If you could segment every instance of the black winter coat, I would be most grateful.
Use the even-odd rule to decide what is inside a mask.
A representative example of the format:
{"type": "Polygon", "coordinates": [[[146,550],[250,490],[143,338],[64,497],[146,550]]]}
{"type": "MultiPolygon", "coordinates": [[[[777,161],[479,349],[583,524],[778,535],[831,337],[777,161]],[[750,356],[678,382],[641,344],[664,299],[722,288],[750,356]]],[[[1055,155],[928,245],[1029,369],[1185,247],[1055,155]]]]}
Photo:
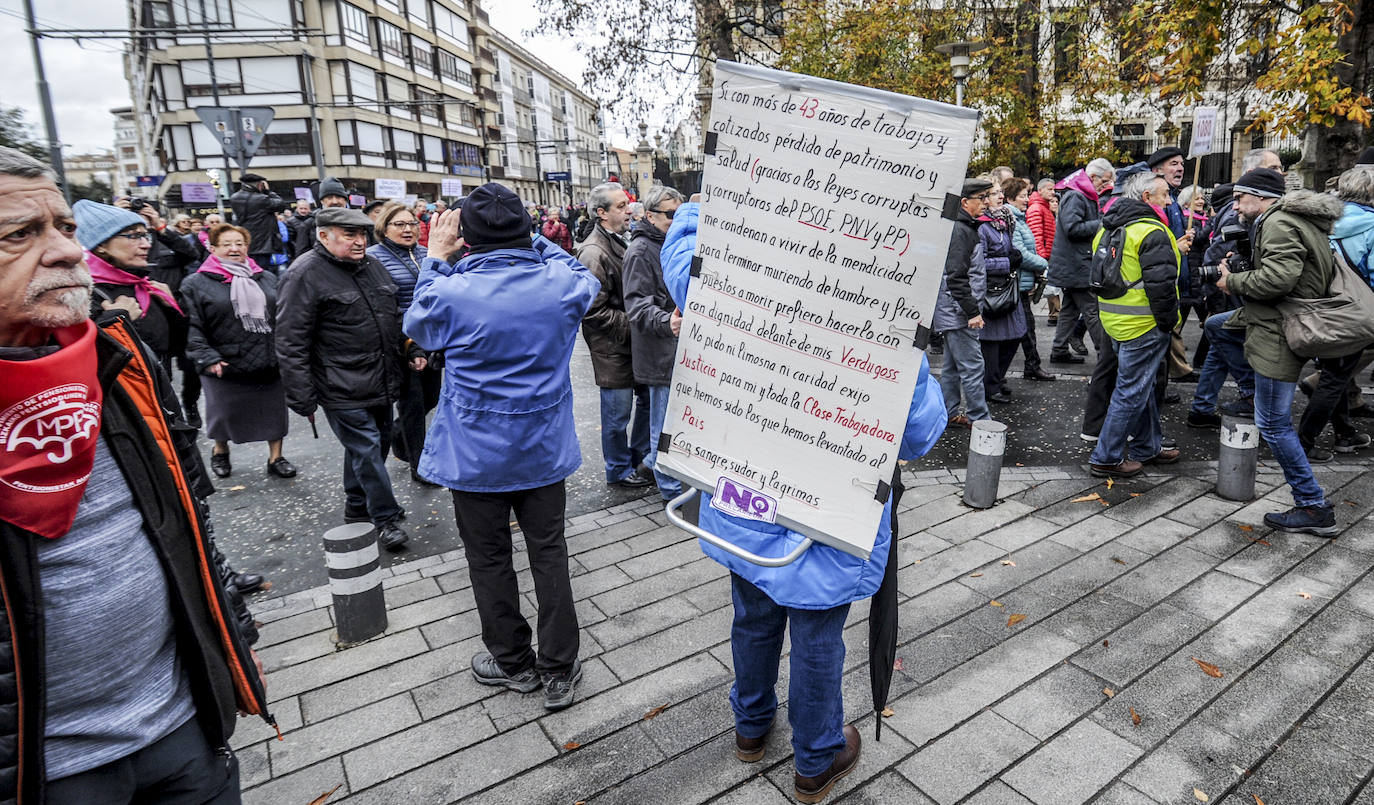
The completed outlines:
{"type": "Polygon", "coordinates": [[[200,259],[198,251],[185,237],[169,227],[160,232],[156,231],[148,257],[149,275],[151,279],[162,282],[168,286],[180,301],[179,290],[191,266],[198,263],[200,259]]]}
{"type": "Polygon", "coordinates": [[[646,221],[641,221],[633,230],[631,241],[625,252],[622,272],[625,304],[630,321],[630,340],[635,383],[667,387],[671,381],[678,338],[671,331],[671,317],[676,307],[664,283],[660,257],[665,234],[646,221]]]}
{"type": "Polygon", "coordinates": [[[245,184],[229,198],[234,214],[236,223],[249,231],[251,238],[249,248],[250,254],[267,254],[281,252],[284,247],[280,236],[276,214],[284,208],[284,201],[274,192],[264,192],[245,184]]]}
{"type": "Polygon", "coordinates": [[[1089,286],[1092,249],[1092,242],[1101,226],[1101,215],[1096,202],[1077,190],[1067,188],[1061,195],[1054,242],[1047,275],[1049,283],[1065,289],[1083,289],[1089,286]]]}
{"type": "Polygon", "coordinates": [[[311,250],[316,240],[315,215],[312,211],[310,215],[302,217],[294,212],[287,223],[290,230],[290,256],[292,260],[311,250]]]}
{"type": "MultiPolygon", "coordinates": [[[[269,382],[276,379],[278,362],[273,333],[251,333],[245,330],[234,313],[230,297],[231,284],[215,274],[198,272],[186,280],[183,286],[183,308],[189,320],[186,354],[202,374],[212,365],[221,361],[227,363],[222,377],[256,383],[269,382]]],[[[278,277],[265,270],[254,277],[266,296],[268,322],[274,322],[276,313],[278,277]]]]}
{"type": "MultiPolygon", "coordinates": [[[[278,294],[275,335],[278,360],[289,408],[305,417],[319,406],[334,410],[357,409],[388,404],[399,398],[406,339],[401,330],[401,316],[396,301],[397,289],[384,267],[369,254],[359,263],[336,258],[317,242],[313,250],[294,261],[284,275],[278,294]]],[[[422,356],[424,352],[411,344],[410,358],[422,356]]]]}

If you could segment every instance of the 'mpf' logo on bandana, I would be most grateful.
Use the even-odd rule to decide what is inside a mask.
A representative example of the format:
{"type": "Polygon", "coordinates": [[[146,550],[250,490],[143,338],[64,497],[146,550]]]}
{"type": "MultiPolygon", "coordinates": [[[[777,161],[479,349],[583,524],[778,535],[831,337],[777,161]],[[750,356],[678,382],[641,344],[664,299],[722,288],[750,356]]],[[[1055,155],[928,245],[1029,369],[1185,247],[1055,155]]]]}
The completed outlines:
{"type": "Polygon", "coordinates": [[[0,414],[0,446],[13,457],[41,453],[52,464],[62,464],[71,460],[79,443],[92,437],[100,426],[100,404],[89,399],[89,389],[83,384],[75,383],[50,388],[13,405],[0,414]]]}

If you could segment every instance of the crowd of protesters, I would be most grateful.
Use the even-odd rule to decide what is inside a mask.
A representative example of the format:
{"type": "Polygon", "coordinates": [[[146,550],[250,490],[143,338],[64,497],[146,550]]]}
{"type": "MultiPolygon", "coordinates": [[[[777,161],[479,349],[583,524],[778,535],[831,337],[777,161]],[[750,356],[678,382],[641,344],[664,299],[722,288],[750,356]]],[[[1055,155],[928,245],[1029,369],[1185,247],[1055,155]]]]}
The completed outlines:
{"type": "MultiPolygon", "coordinates": [[[[11,496],[0,538],[17,544],[34,533],[104,556],[121,547],[120,523],[148,522],[147,550],[120,557],[142,585],[164,589],[199,571],[222,579],[179,609],[141,593],[140,640],[47,651],[48,679],[56,672],[109,693],[106,705],[48,690],[47,706],[75,736],[118,707],[138,728],[80,743],[44,739],[40,727],[0,717],[0,732],[33,738],[0,748],[0,764],[34,768],[33,752],[47,754],[47,776],[27,777],[51,801],[73,801],[128,775],[194,776],[202,802],[238,789],[236,765],[204,769],[223,753],[235,708],[268,716],[251,652],[252,624],[238,597],[264,581],[216,561],[205,497],[212,491],[194,437],[203,429],[213,476],[231,477],[231,444],[268,443],[265,473],[287,481],[299,473],[284,454],[290,411],[311,419],[320,411],[341,443],[345,522],[371,522],[383,547],[398,552],[410,542],[386,463],[390,455],[408,463],[412,483],[449,489],[481,625],[483,648],[469,660],[475,681],[524,693],[540,690],[549,711],[571,706],[582,671],[564,531],[567,479],[582,463],[568,366],[579,335],[587,346],[598,392],[605,483],[677,499],[685,487],[655,465],[696,245],[698,204],[660,184],[638,197],[611,181],[566,207],[533,205],[495,182],[455,200],[350,204],[350,192],[335,178],[317,185],[318,204],[284,202],[261,176],[247,174],[230,200],[234,216],[164,220],[156,205],[133,199],[65,206],[46,167],[0,147],[0,202],[34,246],[1,256],[23,285],[0,305],[0,360],[18,381],[9,396],[91,375],[85,404],[115,410],[80,442],[83,478],[42,477],[68,492],[45,508],[28,495],[11,496]],[[511,540],[515,523],[526,543],[537,608],[535,629],[522,614],[511,540]],[[98,671],[105,656],[125,657],[132,686],[98,671]],[[198,569],[186,542],[204,546],[198,569]],[[180,372],[180,406],[170,383],[180,372]]],[[[1048,387],[1082,399],[1082,431],[1093,475],[1124,479],[1182,456],[1159,422],[1170,384],[1194,386],[1186,425],[1218,429],[1222,416],[1252,417],[1292,488],[1294,507],[1265,517],[1274,529],[1334,536],[1335,515],[1310,466],[1371,445],[1353,421],[1372,412],[1356,381],[1374,356],[1362,343],[1306,373],[1283,331],[1283,300],[1321,297],[1345,265],[1368,284],[1374,240],[1374,166],[1352,168],[1329,193],[1288,189],[1277,154],[1250,151],[1237,180],[1214,188],[1183,187],[1184,153],[1166,147],[1128,167],[1097,158],[1059,180],[1019,178],[1007,167],[964,180],[930,329],[942,366],[937,380],[923,354],[899,452],[908,461],[1015,399],[1017,353],[1027,382],[1055,382],[1052,366],[1094,362],[1090,383],[1048,387]],[[1196,351],[1187,355],[1181,330],[1191,311],[1203,330],[1196,351]],[[1035,333],[1041,315],[1053,334],[1042,357],[1035,333]],[[1296,427],[1291,414],[1298,389],[1311,397],[1296,427]],[[1239,389],[1235,400],[1218,399],[1227,376],[1239,389]]],[[[785,628],[791,627],[791,729],[797,798],[819,803],[860,759],[860,736],[842,720],[843,627],[851,603],[896,587],[889,557],[902,479],[896,474],[869,558],[818,544],[792,565],[763,568],[704,544],[705,552],[732,572],[735,754],[743,763],[762,760],[778,706],[775,690],[785,628]]],[[[757,554],[783,553],[807,538],[783,526],[738,518],[703,505],[699,525],[757,554]]],[[[99,597],[78,595],[45,611],[52,622],[101,617],[99,597]]],[[[59,583],[65,567],[31,546],[21,551],[45,583],[59,583]]],[[[0,660],[25,670],[27,644],[0,660]]],[[[33,471],[14,464],[0,468],[7,480],[33,471]]],[[[36,694],[11,689],[7,706],[36,694]]]]}

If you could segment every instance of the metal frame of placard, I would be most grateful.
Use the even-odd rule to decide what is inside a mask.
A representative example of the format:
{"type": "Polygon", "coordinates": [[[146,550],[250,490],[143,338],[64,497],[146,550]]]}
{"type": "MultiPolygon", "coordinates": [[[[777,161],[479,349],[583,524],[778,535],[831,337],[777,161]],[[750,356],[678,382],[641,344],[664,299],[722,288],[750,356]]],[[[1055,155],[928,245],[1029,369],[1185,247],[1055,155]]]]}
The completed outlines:
{"type": "Polygon", "coordinates": [[[668,503],[664,512],[672,524],[739,558],[764,567],[780,567],[790,564],[798,559],[816,543],[811,537],[805,537],[801,543],[789,553],[780,557],[764,557],[745,550],[718,536],[686,521],[678,514],[678,510],[699,493],[697,489],[691,487],[668,503]]]}

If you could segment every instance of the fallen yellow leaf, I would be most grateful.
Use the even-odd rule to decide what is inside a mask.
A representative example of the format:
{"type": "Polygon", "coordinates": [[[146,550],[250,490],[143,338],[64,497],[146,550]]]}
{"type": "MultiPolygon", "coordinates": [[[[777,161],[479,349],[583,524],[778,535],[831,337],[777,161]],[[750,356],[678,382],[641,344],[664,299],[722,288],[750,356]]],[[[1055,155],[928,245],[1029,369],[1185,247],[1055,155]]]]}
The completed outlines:
{"type": "Polygon", "coordinates": [[[569,741],[563,745],[563,748],[568,751],[571,751],[580,748],[581,744],[577,742],[569,741]]]}
{"type": "Polygon", "coordinates": [[[1025,620],[1027,616],[1024,614],[1017,613],[1010,615],[1006,626],[1010,627],[1015,625],[1025,620]]]}
{"type": "Polygon", "coordinates": [[[1113,689],[1109,687],[1105,687],[1102,692],[1109,698],[1114,697],[1115,693],[1113,689]]]}
{"type": "Polygon", "coordinates": [[[1201,670],[1209,676],[1216,678],[1222,678],[1224,675],[1218,666],[1195,657],[1190,658],[1199,666],[1201,670]]]}
{"type": "Polygon", "coordinates": [[[1102,499],[1098,493],[1096,492],[1074,499],[1071,502],[1077,503],[1082,502],[1101,501],[1102,499]]]}
{"type": "Polygon", "coordinates": [[[241,491],[247,488],[243,485],[236,485],[231,487],[230,487],[228,491],[241,491]]]}
{"type": "Polygon", "coordinates": [[[1252,793],[1252,797],[1254,798],[1256,805],[1265,805],[1264,801],[1255,794],[1252,793]]]}
{"type": "Polygon", "coordinates": [[[1119,557],[1113,556],[1111,558],[1113,562],[1121,565],[1125,565],[1128,563],[1119,557]]]}
{"type": "Polygon", "coordinates": [[[1005,606],[1000,602],[996,600],[990,600],[990,606],[999,607],[1005,606]]]}
{"type": "Polygon", "coordinates": [[[1250,525],[1246,524],[1242,524],[1237,527],[1241,530],[1245,532],[1254,532],[1254,527],[1250,525]]]}
{"type": "Polygon", "coordinates": [[[334,793],[343,785],[341,783],[310,802],[309,805],[323,805],[329,798],[334,793]]]}
{"type": "Polygon", "coordinates": [[[1309,593],[1302,591],[1298,591],[1297,595],[1305,600],[1309,600],[1313,597],[1309,593]]]}
{"type": "Polygon", "coordinates": [[[889,718],[895,715],[895,711],[889,706],[884,708],[881,712],[881,715],[886,718],[889,718]]]}
{"type": "Polygon", "coordinates": [[[1130,493],[1129,492],[1131,498],[1136,498],[1140,497],[1142,493],[1134,492],[1130,493]]]}
{"type": "Polygon", "coordinates": [[[1011,567],[1017,566],[1015,562],[1011,560],[1004,560],[1000,563],[1004,566],[1013,566],[1011,567]]]}
{"type": "Polygon", "coordinates": [[[983,573],[975,573],[969,575],[968,578],[979,578],[983,576],[983,573]]]}
{"type": "Polygon", "coordinates": [[[1138,727],[1141,723],[1142,719],[1140,715],[1135,711],[1133,707],[1128,707],[1133,725],[1138,727]]]}
{"type": "Polygon", "coordinates": [[[1106,482],[1106,486],[1109,490],[1113,488],[1115,484],[1114,479],[1108,478],[1106,482]]]}
{"type": "Polygon", "coordinates": [[[1194,788],[1193,792],[1196,799],[1202,802],[1208,802],[1210,798],[1207,794],[1200,790],[1201,789],[1194,788]]]}
{"type": "Polygon", "coordinates": [[[645,713],[642,720],[651,720],[661,714],[670,706],[666,704],[654,708],[645,713]]]}

